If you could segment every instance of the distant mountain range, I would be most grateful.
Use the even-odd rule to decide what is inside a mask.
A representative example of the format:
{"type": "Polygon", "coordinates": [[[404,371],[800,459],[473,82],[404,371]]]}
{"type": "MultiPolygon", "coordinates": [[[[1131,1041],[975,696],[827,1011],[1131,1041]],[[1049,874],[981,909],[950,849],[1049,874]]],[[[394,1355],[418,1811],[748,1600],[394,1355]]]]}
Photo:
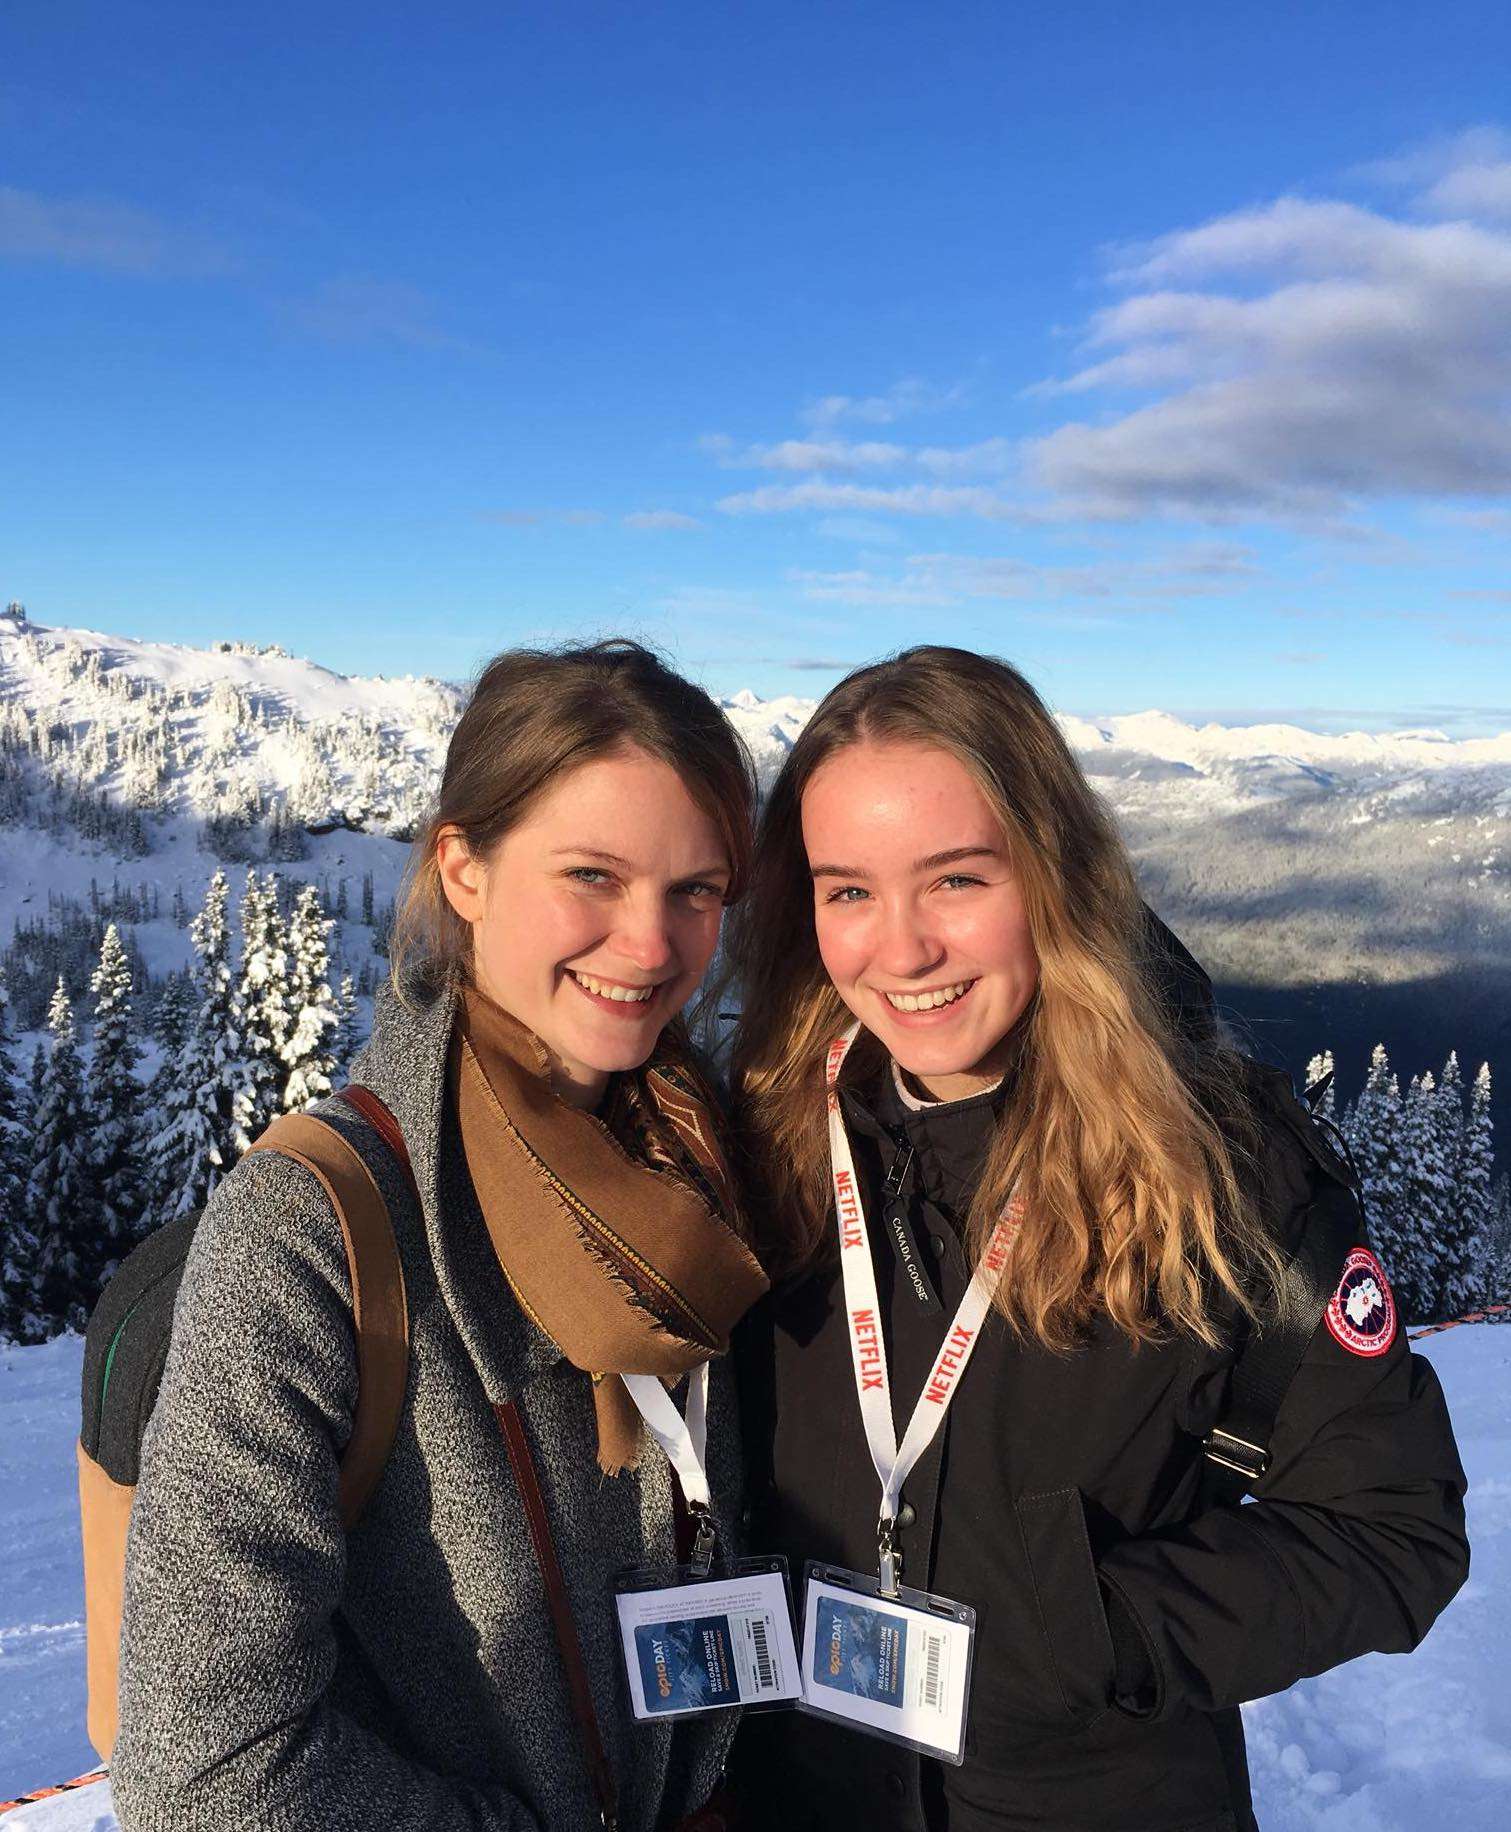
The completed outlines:
{"type": "MultiPolygon", "coordinates": [[[[1449,1048],[1511,1074],[1511,735],[1457,741],[1435,731],[1323,734],[1288,725],[1191,725],[1157,710],[1091,720],[1062,716],[1060,727],[1127,835],[1149,901],[1211,971],[1229,1016],[1266,1053],[1299,1071],[1314,1048],[1334,1048],[1345,1092],[1360,1079],[1369,1046],[1383,1038],[1404,1076],[1439,1064],[1449,1048]]],[[[342,675],[272,647],[225,641],[197,649],[78,629],[44,628],[13,612],[0,614],[0,811],[8,829],[0,875],[0,939],[46,907],[48,891],[82,895],[90,881],[158,886],[196,903],[217,858],[279,857],[293,876],[374,876],[380,897],[391,896],[433,787],[466,689],[431,677],[342,675]],[[64,788],[103,806],[136,811],[132,827],[61,810],[64,788]]],[[[740,693],[723,702],[768,783],[812,710],[814,701],[740,693]]],[[[187,958],[187,940],[179,930],[138,939],[154,971],[187,958]]]]}

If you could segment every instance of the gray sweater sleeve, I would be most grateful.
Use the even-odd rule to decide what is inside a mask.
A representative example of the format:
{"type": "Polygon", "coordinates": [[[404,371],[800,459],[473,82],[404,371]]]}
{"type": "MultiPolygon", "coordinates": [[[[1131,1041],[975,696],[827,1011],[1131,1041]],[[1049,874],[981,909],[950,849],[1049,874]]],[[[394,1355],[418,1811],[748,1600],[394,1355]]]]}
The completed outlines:
{"type": "Polygon", "coordinates": [[[120,1727],[111,1767],[116,1809],[126,1832],[514,1832],[540,1832],[535,1814],[513,1796],[436,1775],[406,1759],[326,1702],[336,1658],[332,1621],[345,1577],[345,1541],[337,1503],[338,1458],[349,1432],[357,1385],[349,1274],[339,1224],[315,1178],[288,1160],[261,1152],[239,1165],[215,1194],[196,1233],[181,1288],[161,1392],[145,1438],[128,1545],[121,1659],[120,1727]]]}

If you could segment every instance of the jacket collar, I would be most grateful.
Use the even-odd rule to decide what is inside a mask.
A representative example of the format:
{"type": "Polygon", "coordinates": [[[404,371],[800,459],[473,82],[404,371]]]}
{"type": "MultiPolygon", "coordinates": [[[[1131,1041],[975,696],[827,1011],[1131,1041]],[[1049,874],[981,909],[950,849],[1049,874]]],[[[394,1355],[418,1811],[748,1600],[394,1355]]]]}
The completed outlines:
{"type": "Polygon", "coordinates": [[[938,1207],[953,1224],[963,1223],[989,1152],[1005,1095],[1003,1084],[957,1101],[911,1106],[901,1099],[890,1062],[877,1079],[861,1087],[843,1090],[842,1102],[848,1124],[878,1142],[886,1169],[890,1169],[901,1151],[913,1150],[910,1185],[938,1207]]]}
{"type": "Polygon", "coordinates": [[[457,1116],[447,1095],[448,1068],[459,1004],[459,982],[432,974],[407,979],[402,1001],[389,980],[376,993],[372,1038],[352,1063],[351,1079],[371,1088],[387,1105],[402,1129],[418,1189],[425,1235],[440,1291],[492,1404],[512,1399],[521,1387],[561,1359],[559,1349],[525,1314],[507,1283],[489,1237],[466,1163],[457,1116]]]}

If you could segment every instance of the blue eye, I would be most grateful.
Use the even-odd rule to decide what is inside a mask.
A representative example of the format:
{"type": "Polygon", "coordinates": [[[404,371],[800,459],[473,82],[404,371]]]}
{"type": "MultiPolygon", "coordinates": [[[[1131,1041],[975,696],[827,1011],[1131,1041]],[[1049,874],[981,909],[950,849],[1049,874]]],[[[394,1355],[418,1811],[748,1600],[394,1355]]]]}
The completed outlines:
{"type": "Polygon", "coordinates": [[[723,887],[702,881],[694,881],[687,884],[676,887],[678,893],[695,899],[712,897],[723,899],[723,887]]]}
{"type": "Polygon", "coordinates": [[[984,879],[966,874],[955,873],[947,875],[941,882],[951,888],[980,886],[984,883],[984,879]]]}
{"type": "Polygon", "coordinates": [[[597,868],[584,867],[568,868],[565,874],[568,878],[593,888],[598,887],[610,881],[607,873],[597,868]]]}
{"type": "Polygon", "coordinates": [[[869,894],[861,886],[843,886],[828,893],[824,899],[827,904],[850,903],[869,894]]]}

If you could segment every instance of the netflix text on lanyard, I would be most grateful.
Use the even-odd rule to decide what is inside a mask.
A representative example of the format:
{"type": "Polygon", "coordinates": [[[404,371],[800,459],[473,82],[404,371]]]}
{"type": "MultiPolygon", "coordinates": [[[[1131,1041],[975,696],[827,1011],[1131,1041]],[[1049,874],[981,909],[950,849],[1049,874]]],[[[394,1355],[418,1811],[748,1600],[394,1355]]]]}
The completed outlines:
{"type": "Polygon", "coordinates": [[[842,1276],[856,1389],[868,1446],[882,1489],[878,1529],[878,1548],[882,1595],[896,1596],[901,1560],[896,1537],[896,1520],[902,1484],[937,1434],[972,1353],[1008,1259],[1022,1210],[1012,1201],[994,1229],[916,1403],[900,1446],[896,1438],[886,1354],[880,1324],[880,1307],[867,1225],[838,1094],[839,1071],[860,1029],[858,1022],[830,1045],[826,1061],[826,1090],[836,1222],[840,1239],[842,1276]]]}

